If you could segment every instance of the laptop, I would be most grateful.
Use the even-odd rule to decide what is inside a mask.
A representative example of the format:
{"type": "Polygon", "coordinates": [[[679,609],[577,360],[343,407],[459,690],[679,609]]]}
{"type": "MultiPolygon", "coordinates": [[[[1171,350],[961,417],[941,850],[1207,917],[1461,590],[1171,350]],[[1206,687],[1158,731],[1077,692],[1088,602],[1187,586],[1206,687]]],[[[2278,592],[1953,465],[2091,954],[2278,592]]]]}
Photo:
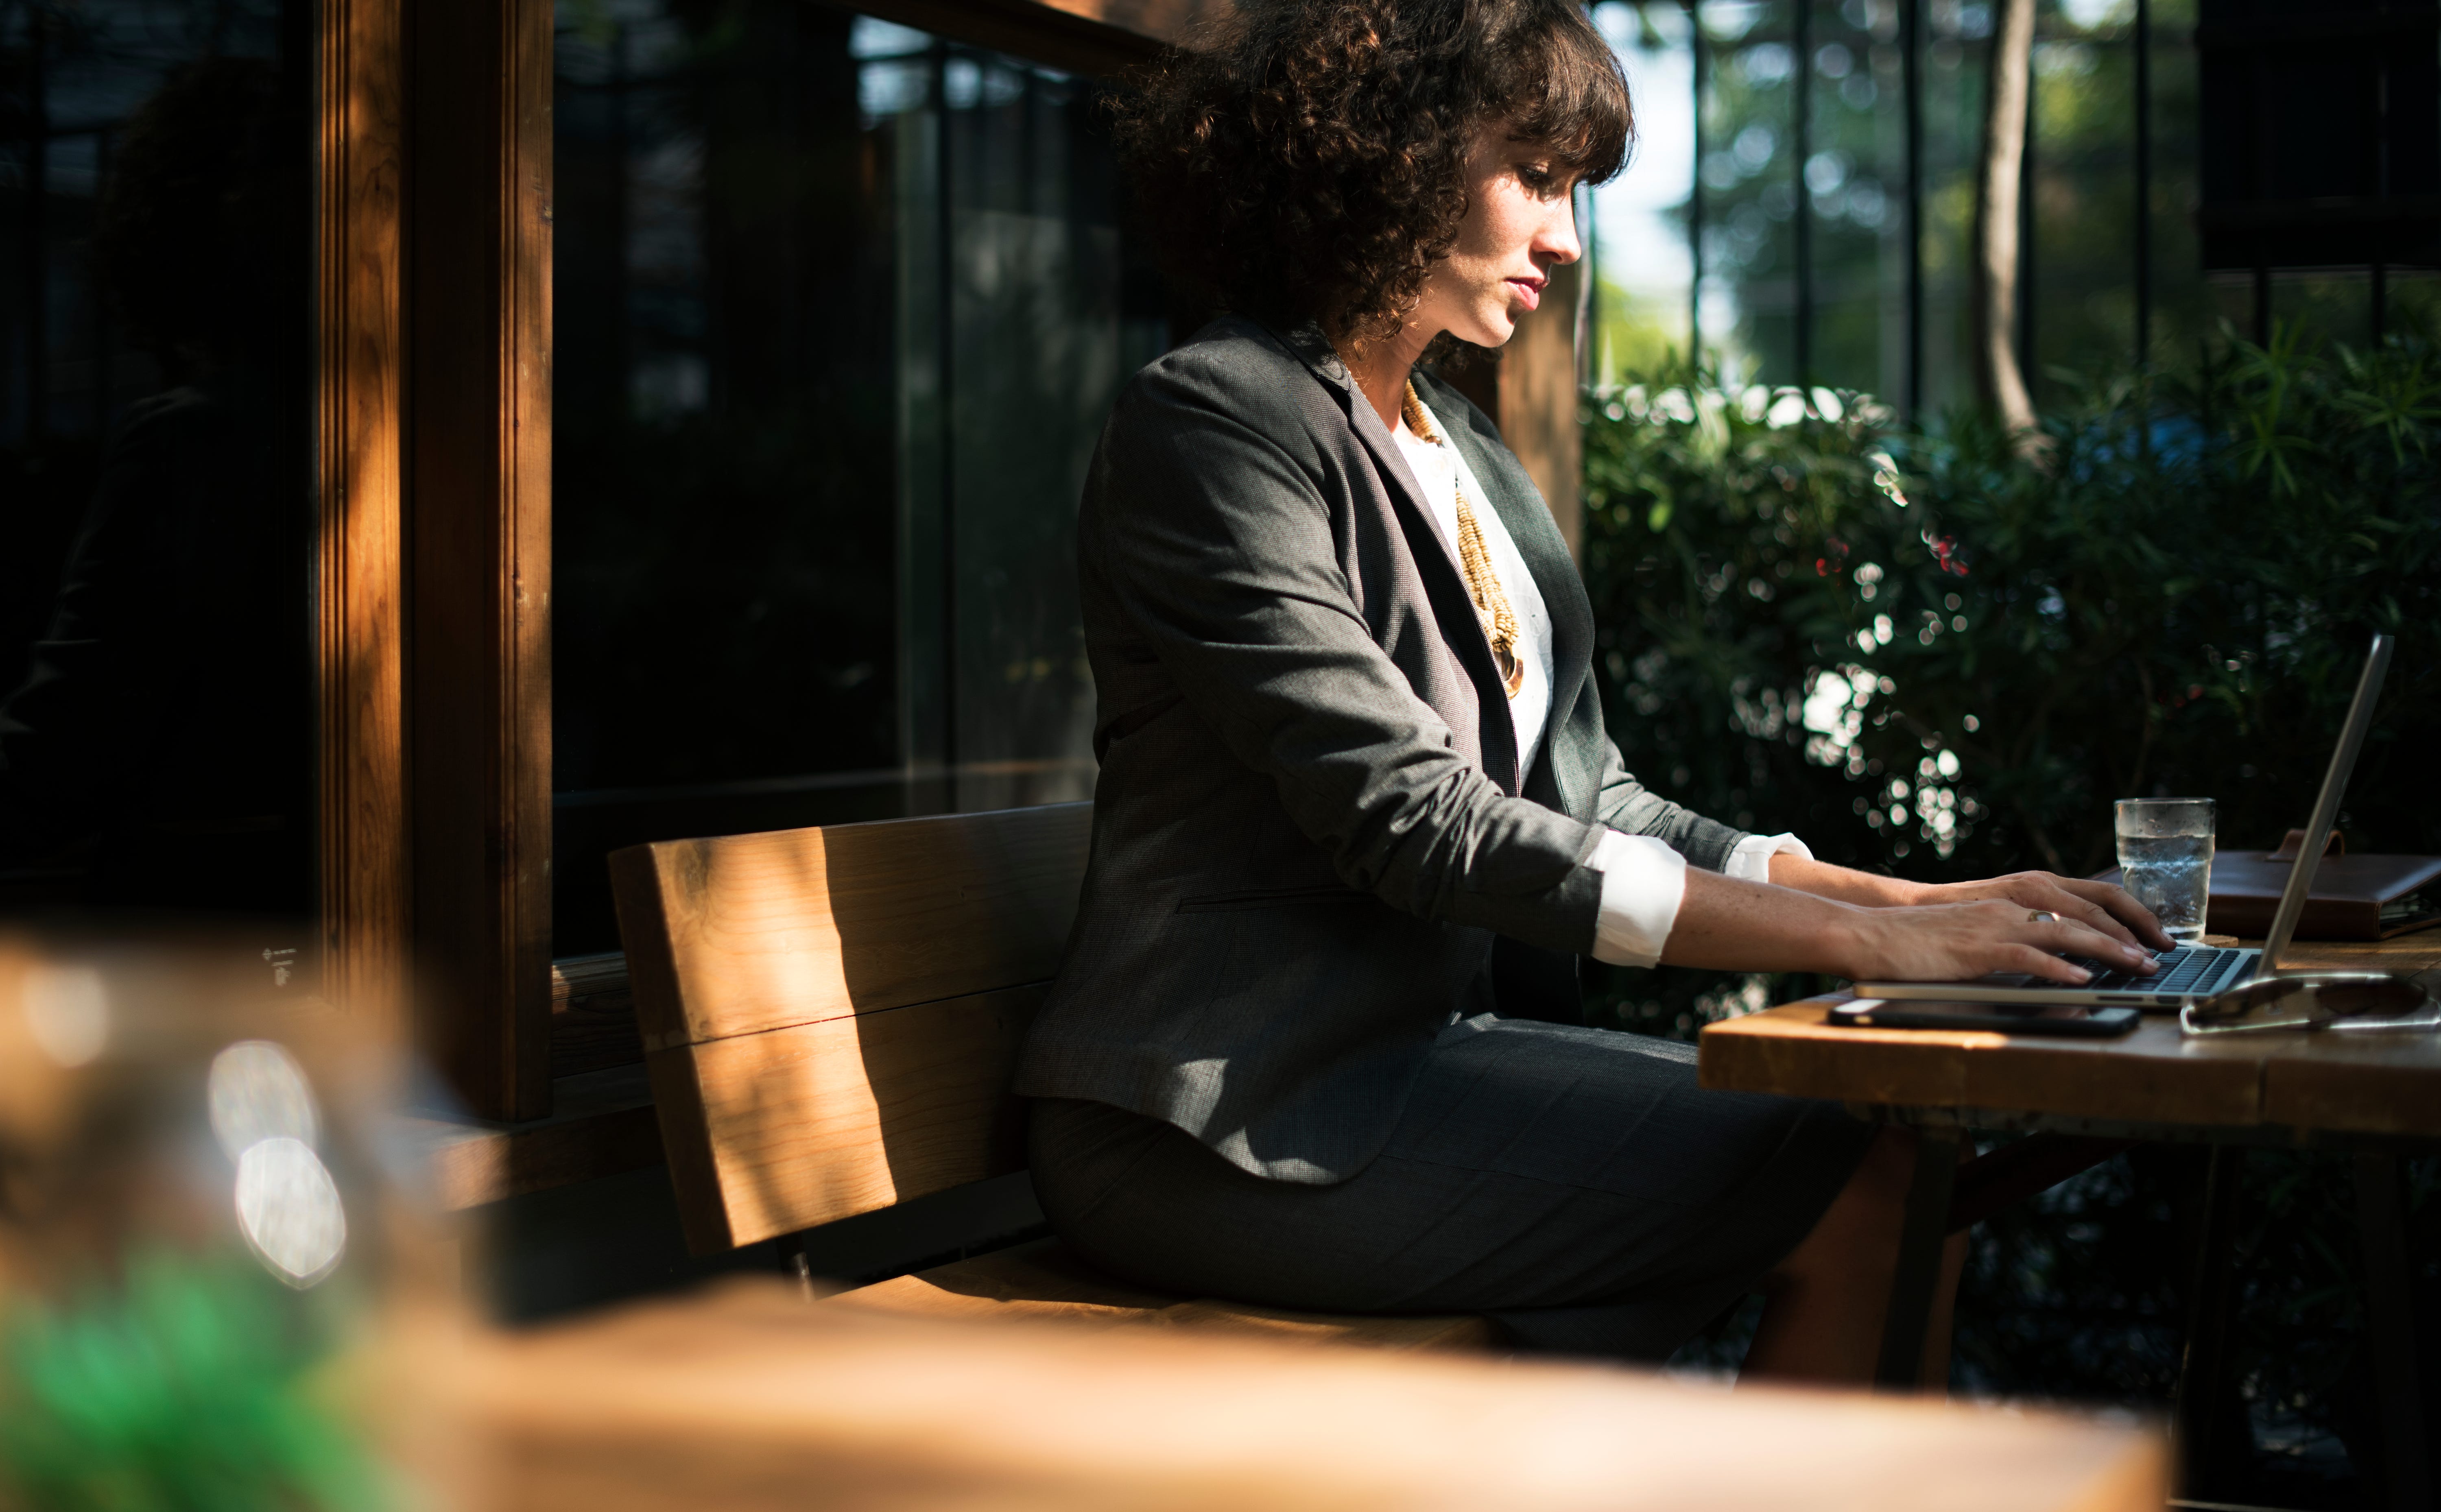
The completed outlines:
{"type": "Polygon", "coordinates": [[[2147,977],[2083,958],[2068,958],[2094,974],[2086,984],[2074,986],[2020,973],[1996,973],[1971,981],[1944,982],[1858,981],[1853,988],[1858,997],[1887,999],[2125,1006],[2167,1013],[2243,983],[2276,974],[2304,911],[2317,867],[2336,822],[2340,803],[2372,719],[2376,700],[2393,653],[2392,637],[2376,635],[2302,844],[2291,867],[2262,949],[2185,945],[2155,953],[2157,972],[2147,977]]]}

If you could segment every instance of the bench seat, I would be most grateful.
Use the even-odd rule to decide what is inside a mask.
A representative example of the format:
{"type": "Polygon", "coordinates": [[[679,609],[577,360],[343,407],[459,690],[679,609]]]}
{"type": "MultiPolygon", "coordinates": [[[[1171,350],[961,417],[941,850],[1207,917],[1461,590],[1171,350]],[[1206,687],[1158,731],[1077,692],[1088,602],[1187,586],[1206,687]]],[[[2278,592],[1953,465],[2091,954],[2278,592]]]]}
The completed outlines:
{"type": "MultiPolygon", "coordinates": [[[[1020,1045],[1058,965],[1086,865],[1092,806],[1072,804],[656,843],[614,853],[611,867],[640,1033],[681,1218],[694,1251],[714,1253],[1019,1171],[1024,1163],[1024,1109],[1010,1089],[1020,1045]]],[[[998,1251],[833,1296],[823,1306],[944,1317],[1058,1317],[1089,1323],[1214,1329],[1398,1349],[1493,1346],[1495,1331],[1485,1318],[1307,1314],[1147,1292],[1098,1273],[1054,1240],[998,1251]]]]}
{"type": "Polygon", "coordinates": [[[947,1318],[1056,1318],[1092,1325],[1187,1326],[1263,1334],[1277,1339],[1401,1349],[1492,1347],[1496,1342],[1490,1321],[1478,1316],[1343,1316],[1279,1310],[1215,1299],[1180,1299],[1136,1288],[1094,1269],[1055,1239],[1043,1239],[943,1265],[835,1295],[822,1305],[947,1318]]]}

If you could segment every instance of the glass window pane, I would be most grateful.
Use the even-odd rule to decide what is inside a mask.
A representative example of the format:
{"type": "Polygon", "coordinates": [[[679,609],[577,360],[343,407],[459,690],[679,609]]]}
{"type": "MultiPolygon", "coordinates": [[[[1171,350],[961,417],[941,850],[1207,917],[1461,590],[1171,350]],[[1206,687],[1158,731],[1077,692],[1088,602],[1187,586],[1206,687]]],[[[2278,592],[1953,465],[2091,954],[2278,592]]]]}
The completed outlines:
{"type": "Polygon", "coordinates": [[[976,58],[972,104],[961,109],[959,59],[949,63],[950,392],[946,445],[953,590],[947,616],[955,637],[950,804],[967,811],[1091,798],[1094,766],[1090,753],[1094,705],[1082,638],[1074,565],[1074,517],[1093,449],[1121,382],[1168,344],[1156,283],[1140,279],[1140,309],[1128,309],[1114,174],[1090,119],[1093,93],[1082,83],[1008,58],[976,58]]]}
{"type": "Polygon", "coordinates": [[[1168,343],[1162,292],[1121,233],[1115,174],[1087,81],[876,19],[778,0],[717,9],[660,0],[562,0],[558,46],[555,463],[555,950],[563,955],[617,947],[602,856],[637,841],[1089,797],[1092,701],[1077,623],[1072,528],[1087,459],[1120,383],[1168,343]]]}
{"type": "Polygon", "coordinates": [[[0,911],[136,909],[285,918],[263,932],[267,963],[300,963],[316,897],[312,598],[312,7],[293,0],[92,0],[75,6],[0,0],[0,911]]]}

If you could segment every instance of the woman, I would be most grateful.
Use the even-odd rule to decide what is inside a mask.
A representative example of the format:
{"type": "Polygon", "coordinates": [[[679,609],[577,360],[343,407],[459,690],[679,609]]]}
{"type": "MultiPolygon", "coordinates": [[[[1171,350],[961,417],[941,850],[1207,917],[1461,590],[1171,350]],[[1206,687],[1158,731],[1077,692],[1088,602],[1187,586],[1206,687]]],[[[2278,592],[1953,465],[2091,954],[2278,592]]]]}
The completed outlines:
{"type": "Polygon", "coordinates": [[[2061,950],[2145,966],[2135,934],[2165,945],[2150,917],[2119,890],[2038,874],[1931,888],[1818,864],[1793,837],[1747,837],[1650,793],[1623,769],[1589,677],[1592,611],[1546,508],[1487,419],[1418,364],[1460,341],[1498,348],[1577,248],[1569,190],[1617,171],[1632,135],[1625,80],[1573,0],[1263,0],[1228,34],[1153,79],[1122,117],[1122,141],[1175,265],[1234,312],[1140,373],[1116,405],[1087,481],[1078,538],[1085,627],[1099,699],[1093,855],[1069,956],[1028,1043],[1018,1087],[1035,1105],[1032,1168],[1047,1215],[1073,1245],[1115,1272],[1172,1289],[1335,1311],[1491,1312],[1524,1345],[1659,1359],[1746,1290],[1771,1293],[1750,1372],[1860,1381],[1871,1368],[1913,1145],[1820,1104],[1699,1090],[1689,1046],[1577,1026],[1576,960],[1946,979],[2005,968],[2077,981],[2061,950]]]}

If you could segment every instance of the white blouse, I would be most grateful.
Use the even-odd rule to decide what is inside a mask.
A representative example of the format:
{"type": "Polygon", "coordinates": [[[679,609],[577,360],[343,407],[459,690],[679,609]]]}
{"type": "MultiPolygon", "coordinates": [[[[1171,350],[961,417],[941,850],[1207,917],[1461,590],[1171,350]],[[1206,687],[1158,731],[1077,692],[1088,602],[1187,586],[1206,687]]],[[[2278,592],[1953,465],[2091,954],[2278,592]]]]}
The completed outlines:
{"type": "MultiPolygon", "coordinates": [[[[1446,441],[1424,441],[1401,423],[1392,434],[1416,478],[1454,560],[1457,559],[1457,493],[1465,491],[1496,575],[1519,621],[1522,687],[1510,703],[1522,775],[1530,772],[1547,736],[1554,676],[1551,623],[1546,604],[1506,528],[1461,456],[1446,441]]],[[[1592,955],[1607,963],[1644,967],[1657,963],[1684,898],[1686,860],[1658,837],[1606,831],[1586,863],[1604,877],[1592,955]]],[[[1736,846],[1725,870],[1727,876],[1767,883],[1770,856],[1784,853],[1811,858],[1811,851],[1791,834],[1748,837],[1736,846]]],[[[1450,425],[1426,405],[1436,429],[1447,436],[1450,425]]]]}
{"type": "MultiPolygon", "coordinates": [[[[1523,674],[1522,686],[1508,702],[1514,730],[1520,778],[1533,769],[1547,730],[1554,676],[1551,623],[1546,603],[1507,530],[1460,455],[1445,441],[1425,441],[1401,423],[1393,432],[1401,453],[1421,486],[1427,503],[1454,561],[1458,560],[1457,494],[1461,489],[1472,505],[1493,569],[1516,614],[1521,642],[1516,648],[1523,674]]],[[[1446,437],[1449,425],[1426,405],[1436,429],[1446,437]]]]}

